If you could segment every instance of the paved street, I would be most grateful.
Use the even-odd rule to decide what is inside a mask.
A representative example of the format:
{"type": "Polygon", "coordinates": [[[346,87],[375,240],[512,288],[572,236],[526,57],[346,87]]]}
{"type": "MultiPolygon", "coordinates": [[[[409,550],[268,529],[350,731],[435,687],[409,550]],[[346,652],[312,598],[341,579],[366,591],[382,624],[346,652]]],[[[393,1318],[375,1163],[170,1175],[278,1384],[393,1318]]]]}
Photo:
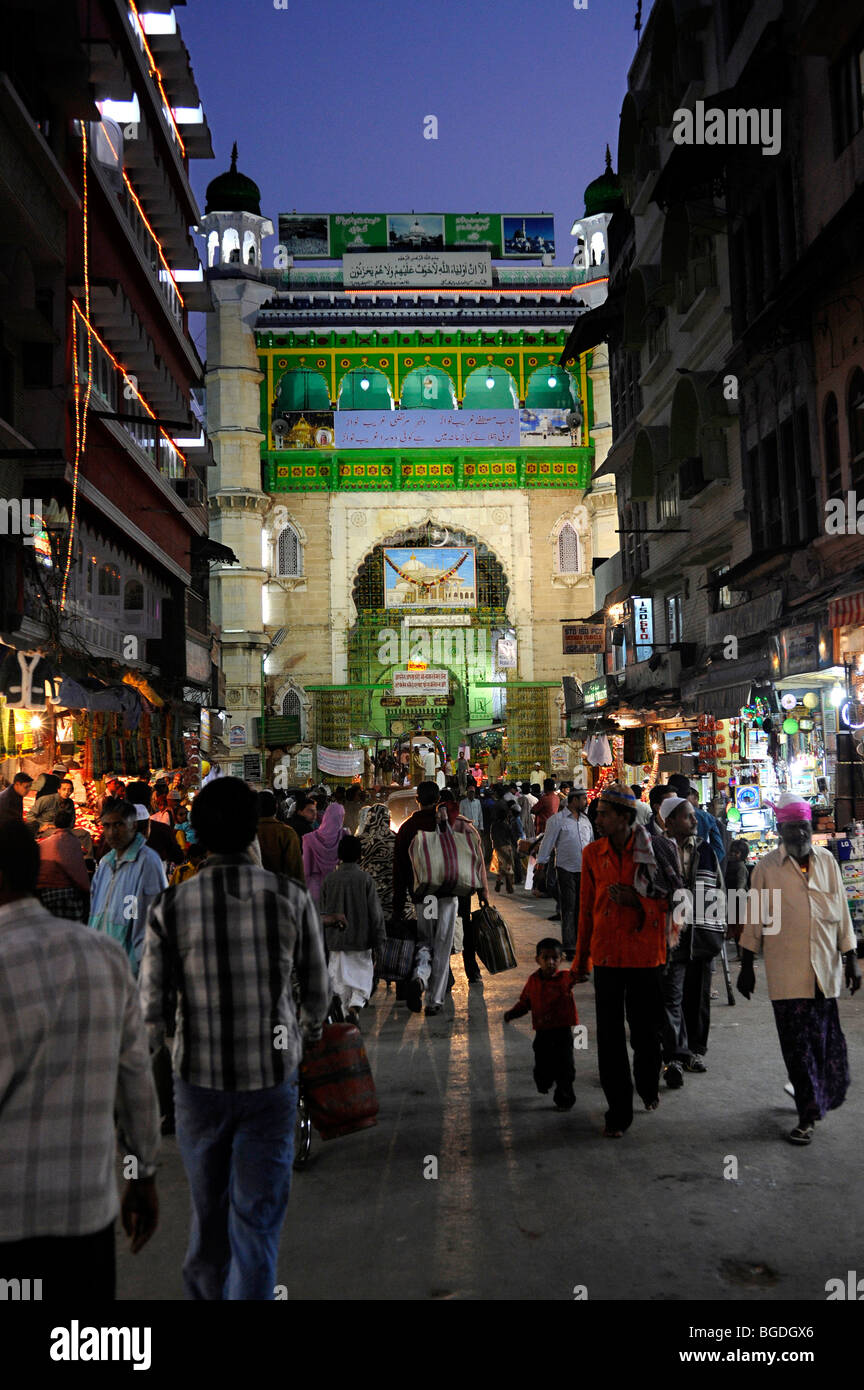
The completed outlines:
{"type": "MultiPolygon", "coordinates": [[[[377,1128],[324,1144],[315,1136],[312,1165],[296,1178],[282,1241],[279,1276],[291,1299],[572,1299],[575,1285],[586,1285],[589,1299],[824,1300],[825,1281],[861,1265],[861,1203],[847,1207],[859,1159],[861,1088],[855,1088],[843,1110],[825,1120],[809,1150],[794,1149],[781,1138],[795,1120],[766,997],[730,1009],[722,998],[714,1004],[708,1075],[688,1077],[681,1092],[664,1092],[656,1114],[639,1113],[623,1141],[601,1140],[603,1097],[595,1077],[592,987],[576,987],[580,1019],[589,1026],[589,1049],[577,1053],[577,1106],[563,1115],[532,1089],[530,1019],[503,1026],[500,1019],[532,967],[533,943],[558,925],[546,923],[550,900],[532,900],[519,890],[513,900],[500,903],[513,929],[520,967],[469,991],[458,963],[451,1016],[413,1016],[380,987],[362,1021],[382,1107],[377,1128]],[[738,1157],[738,1182],[722,1177],[727,1155],[738,1157]],[[429,1155],[438,1158],[438,1180],[423,1177],[429,1155]]],[[[134,1259],[120,1249],[118,1295],[122,1299],[182,1297],[180,1271],[187,1230],[187,1190],[174,1139],[167,1139],[160,1176],[161,1226],[149,1247],[134,1259]]],[[[840,1002],[855,1080],[864,1073],[864,1013],[859,999],[840,1002]]]]}

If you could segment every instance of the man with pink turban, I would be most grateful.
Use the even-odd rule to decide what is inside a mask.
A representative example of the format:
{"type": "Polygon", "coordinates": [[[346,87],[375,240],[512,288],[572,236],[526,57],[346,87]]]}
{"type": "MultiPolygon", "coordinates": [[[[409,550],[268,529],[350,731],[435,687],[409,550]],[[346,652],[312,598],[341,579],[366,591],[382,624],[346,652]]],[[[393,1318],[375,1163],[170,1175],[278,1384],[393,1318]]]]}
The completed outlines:
{"type": "Polygon", "coordinates": [[[811,806],[794,793],[783,792],[775,808],[781,845],[758,862],[753,872],[740,945],[743,959],[736,988],[748,1000],[755,989],[754,955],[761,950],[781,1048],[798,1109],[798,1124],[787,1136],[791,1143],[804,1146],[812,1141],[815,1123],[844,1102],[850,1080],[846,1044],[840,1025],[837,1001],[844,979],[852,994],[861,987],[861,973],[856,956],[856,942],[839,865],[831,852],[812,844],[811,806]]]}
{"type": "Polygon", "coordinates": [[[319,827],[304,836],[302,842],[303,865],[307,888],[315,904],[319,904],[321,888],[324,878],[336,868],[338,861],[337,847],[343,835],[344,806],[336,801],[327,807],[319,827]]]}

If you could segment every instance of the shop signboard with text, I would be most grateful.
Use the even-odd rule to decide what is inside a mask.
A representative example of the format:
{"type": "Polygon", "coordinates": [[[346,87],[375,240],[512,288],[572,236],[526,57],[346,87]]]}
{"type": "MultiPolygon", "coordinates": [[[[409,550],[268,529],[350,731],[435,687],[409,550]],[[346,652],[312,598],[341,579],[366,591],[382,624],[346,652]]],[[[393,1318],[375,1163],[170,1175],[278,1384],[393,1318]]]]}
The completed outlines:
{"type": "Polygon", "coordinates": [[[599,654],[605,650],[605,625],[581,623],[562,626],[562,646],[564,655],[599,654]]]}
{"type": "Polygon", "coordinates": [[[607,677],[603,676],[583,683],[583,701],[585,709],[597,708],[608,703],[607,677]]]}
{"type": "Polygon", "coordinates": [[[631,598],[635,643],[635,658],[637,662],[650,658],[653,653],[653,600],[649,597],[635,597],[631,598]]]}

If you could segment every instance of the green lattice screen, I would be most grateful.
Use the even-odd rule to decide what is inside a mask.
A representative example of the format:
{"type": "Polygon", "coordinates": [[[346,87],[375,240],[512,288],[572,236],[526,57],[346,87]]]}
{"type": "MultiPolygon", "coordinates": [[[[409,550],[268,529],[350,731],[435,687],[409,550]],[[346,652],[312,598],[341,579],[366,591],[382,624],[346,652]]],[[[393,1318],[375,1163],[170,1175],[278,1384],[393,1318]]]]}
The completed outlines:
{"type": "Polygon", "coordinates": [[[549,694],[546,688],[515,688],[507,690],[508,772],[515,777],[525,778],[537,760],[545,769],[549,757],[550,737],[549,704],[549,694]]]}

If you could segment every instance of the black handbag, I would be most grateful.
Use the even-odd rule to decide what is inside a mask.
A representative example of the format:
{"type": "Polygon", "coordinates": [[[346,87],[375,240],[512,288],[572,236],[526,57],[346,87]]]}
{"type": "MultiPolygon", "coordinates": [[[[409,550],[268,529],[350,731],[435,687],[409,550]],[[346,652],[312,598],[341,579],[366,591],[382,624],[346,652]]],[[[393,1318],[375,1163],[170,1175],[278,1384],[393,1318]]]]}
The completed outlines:
{"type": "Polygon", "coordinates": [[[412,971],[415,953],[415,942],[410,939],[387,937],[377,952],[376,972],[379,978],[387,982],[397,982],[407,979],[412,971]]]}
{"type": "Polygon", "coordinates": [[[495,974],[517,967],[517,961],[509,929],[495,907],[490,904],[485,904],[472,914],[472,923],[475,927],[477,944],[476,952],[489,974],[495,974]]]}

